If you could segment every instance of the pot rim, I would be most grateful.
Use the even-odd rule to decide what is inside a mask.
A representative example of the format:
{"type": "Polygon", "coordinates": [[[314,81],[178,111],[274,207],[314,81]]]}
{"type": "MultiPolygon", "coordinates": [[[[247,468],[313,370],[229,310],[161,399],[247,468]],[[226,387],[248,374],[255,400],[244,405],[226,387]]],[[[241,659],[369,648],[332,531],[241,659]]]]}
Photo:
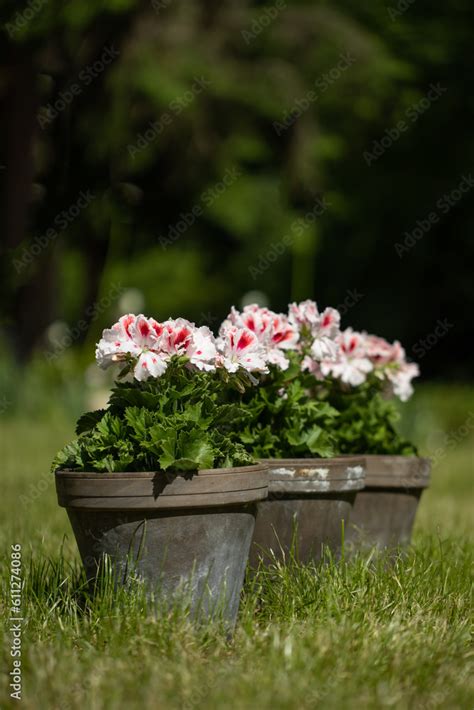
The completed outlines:
{"type": "Polygon", "coordinates": [[[366,473],[366,487],[385,488],[419,489],[428,487],[430,483],[432,460],[427,457],[377,454],[369,454],[365,457],[366,473]]]}
{"type": "Polygon", "coordinates": [[[63,477],[96,479],[100,478],[101,480],[108,479],[125,480],[128,476],[132,479],[153,479],[156,475],[171,476],[181,476],[187,479],[190,479],[195,476],[214,475],[218,473],[247,472],[258,471],[262,471],[262,463],[255,464],[237,467],[226,467],[211,469],[199,469],[196,471],[166,471],[157,469],[157,471],[109,472],[80,471],[69,469],[57,469],[54,475],[59,475],[63,477]]]}
{"type": "Polygon", "coordinates": [[[259,463],[248,466],[213,469],[203,469],[196,472],[176,472],[168,471],[103,473],[59,470],[55,472],[55,479],[59,505],[67,508],[77,508],[93,510],[108,510],[200,508],[248,504],[265,499],[268,494],[268,468],[265,464],[259,463]]]}
{"type": "Polygon", "coordinates": [[[363,456],[349,456],[351,457],[311,458],[261,459],[269,465],[269,493],[309,494],[318,493],[331,493],[345,491],[356,491],[364,488],[365,472],[365,462],[363,456]]]}

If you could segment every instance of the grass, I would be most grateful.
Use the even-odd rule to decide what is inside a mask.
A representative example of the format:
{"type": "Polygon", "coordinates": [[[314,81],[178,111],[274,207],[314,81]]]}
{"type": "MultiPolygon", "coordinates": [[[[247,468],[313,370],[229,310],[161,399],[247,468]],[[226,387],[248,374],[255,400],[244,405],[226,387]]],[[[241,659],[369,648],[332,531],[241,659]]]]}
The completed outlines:
{"type": "MultiPolygon", "coordinates": [[[[1,544],[4,552],[1,581],[2,611],[8,614],[8,559],[10,544],[21,543],[23,558],[23,708],[225,708],[451,708],[471,710],[474,705],[474,655],[470,641],[471,580],[474,540],[472,518],[473,431],[469,431],[448,447],[446,437],[458,431],[470,410],[470,398],[458,397],[458,406],[448,406],[454,417],[444,421],[441,403],[448,398],[438,391],[421,392],[406,419],[422,441],[426,410],[432,422],[434,402],[440,413],[431,428],[440,432],[438,441],[430,442],[434,450],[444,447],[444,455],[437,454],[432,488],[422,498],[412,549],[393,560],[360,558],[337,564],[330,560],[320,567],[300,566],[293,561],[247,580],[235,635],[230,639],[214,624],[195,628],[183,612],[151,608],[140,589],[113,594],[106,581],[92,600],[85,590],[78,556],[65,512],[57,506],[54,488],[48,469],[53,453],[72,435],[72,416],[54,410],[46,420],[14,416],[4,421],[2,447],[4,490],[0,500],[1,544]]],[[[8,671],[0,677],[0,707],[10,707],[8,681],[11,635],[6,627],[2,629],[2,667],[8,671]]]]}

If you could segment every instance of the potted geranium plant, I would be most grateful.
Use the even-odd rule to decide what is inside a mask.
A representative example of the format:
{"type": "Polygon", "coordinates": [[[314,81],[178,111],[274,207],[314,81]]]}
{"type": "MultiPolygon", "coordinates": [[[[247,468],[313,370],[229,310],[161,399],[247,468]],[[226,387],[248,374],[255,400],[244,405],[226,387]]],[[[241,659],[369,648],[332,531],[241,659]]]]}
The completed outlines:
{"type": "Polygon", "coordinates": [[[77,439],[63,449],[53,462],[59,503],[66,508],[88,577],[94,579],[105,555],[110,557],[118,583],[125,583],[131,568],[153,591],[173,597],[180,589],[190,595],[192,611],[212,615],[218,610],[231,626],[235,621],[254,525],[257,502],[267,497],[268,476],[265,464],[258,463],[231,434],[245,416],[245,410],[230,401],[229,390],[243,392],[257,383],[255,375],[268,372],[266,353],[252,330],[235,327],[217,341],[209,330],[179,318],[161,323],[143,316],[126,315],[104,333],[95,353],[100,367],[116,364],[121,368],[106,409],[86,413],[77,422],[77,439]]]}
{"type": "Polygon", "coordinates": [[[417,364],[407,362],[405,351],[397,340],[392,344],[377,336],[356,332],[349,328],[338,336],[336,359],[323,361],[320,366],[328,394],[328,399],[340,415],[335,420],[335,432],[340,452],[347,455],[365,453],[366,474],[365,489],[357,494],[347,541],[357,545],[387,547],[404,545],[410,541],[415,516],[421,494],[428,485],[430,476],[430,460],[419,457],[415,445],[401,437],[396,427],[399,414],[394,399],[405,401],[413,394],[412,379],[420,374],[417,364]]]}
{"type": "Polygon", "coordinates": [[[285,557],[293,548],[301,561],[320,560],[323,545],[327,545],[337,556],[343,540],[342,521],[347,525],[356,493],[364,484],[364,462],[361,455],[341,458],[337,456],[336,422],[338,413],[325,397],[315,393],[316,370],[324,359],[336,359],[339,328],[339,313],[332,308],[319,313],[315,303],[308,301],[298,304],[291,304],[288,315],[278,314],[256,305],[246,306],[241,313],[233,308],[221,327],[220,336],[225,339],[234,328],[245,328],[253,332],[266,352],[269,369],[258,388],[248,389],[239,397],[248,415],[236,432],[236,436],[250,454],[266,462],[270,469],[269,492],[268,500],[259,503],[250,561],[254,566],[260,558],[267,562],[277,557],[285,557]]]}

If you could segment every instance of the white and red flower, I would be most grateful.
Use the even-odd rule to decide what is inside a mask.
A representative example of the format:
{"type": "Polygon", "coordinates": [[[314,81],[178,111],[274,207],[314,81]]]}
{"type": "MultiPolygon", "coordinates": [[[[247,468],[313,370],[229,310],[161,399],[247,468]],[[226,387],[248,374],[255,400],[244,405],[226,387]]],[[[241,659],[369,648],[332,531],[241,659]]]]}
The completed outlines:
{"type": "Polygon", "coordinates": [[[337,339],[338,348],[337,359],[334,361],[326,360],[321,363],[321,371],[324,376],[330,375],[341,380],[343,383],[355,386],[362,384],[366,380],[368,373],[373,370],[373,365],[367,355],[364,335],[348,328],[339,335],[337,339]]]}
{"type": "Polygon", "coordinates": [[[151,350],[144,350],[139,356],[134,367],[134,375],[135,379],[142,381],[146,380],[150,377],[157,378],[161,376],[167,370],[168,363],[159,353],[151,350]]]}
{"type": "Polygon", "coordinates": [[[218,354],[215,337],[207,326],[202,326],[194,329],[193,334],[192,341],[187,351],[190,363],[200,370],[211,371],[216,368],[216,361],[218,354]]]}
{"type": "Polygon", "coordinates": [[[97,345],[96,350],[96,358],[100,367],[105,368],[115,361],[124,360],[127,354],[139,355],[140,350],[132,336],[131,329],[134,325],[137,318],[135,315],[129,314],[123,316],[109,329],[104,330],[101,339],[97,345]]]}
{"type": "Polygon", "coordinates": [[[337,339],[340,333],[340,314],[336,309],[328,307],[320,314],[316,303],[310,299],[297,304],[292,302],[289,307],[289,321],[294,324],[300,333],[299,350],[303,353],[302,370],[308,370],[316,374],[320,375],[319,363],[325,360],[336,360],[338,353],[337,339]]]}
{"type": "Polygon", "coordinates": [[[390,343],[381,337],[369,334],[365,336],[367,352],[368,356],[374,367],[374,373],[379,379],[388,381],[393,394],[398,397],[403,401],[408,400],[413,393],[412,378],[419,376],[419,367],[414,363],[408,363],[406,359],[406,353],[398,340],[390,343]]]}
{"type": "Polygon", "coordinates": [[[299,330],[306,329],[310,332],[312,332],[313,327],[317,325],[320,316],[316,302],[308,299],[299,303],[294,302],[289,305],[289,319],[299,330]]]}
{"type": "Polygon", "coordinates": [[[97,346],[96,358],[100,367],[106,368],[114,362],[131,362],[135,379],[142,381],[152,377],[160,377],[166,370],[172,356],[184,356],[189,359],[188,366],[203,370],[212,370],[216,368],[217,349],[214,337],[207,327],[198,328],[192,323],[184,319],[168,320],[162,324],[150,317],[129,315],[123,317],[110,329],[104,330],[102,337],[97,346]]]}
{"type": "Polygon", "coordinates": [[[105,329],[96,349],[96,358],[99,365],[104,369],[108,367],[114,362],[124,362],[131,358],[134,363],[134,375],[137,380],[144,380],[151,376],[160,377],[166,369],[167,363],[160,350],[160,345],[162,333],[162,326],[153,319],[149,319],[142,315],[129,314],[121,317],[110,329],[105,329]]]}
{"type": "Polygon", "coordinates": [[[406,402],[412,395],[414,390],[411,381],[420,374],[419,368],[416,363],[407,363],[405,362],[395,369],[387,369],[387,378],[390,382],[395,396],[399,397],[401,401],[406,402]]]}
{"type": "Polygon", "coordinates": [[[320,315],[317,322],[312,329],[313,342],[311,346],[311,353],[316,361],[321,361],[326,359],[333,360],[337,359],[339,347],[337,340],[340,333],[340,314],[336,309],[328,307],[320,315]]]}
{"type": "Polygon", "coordinates": [[[231,373],[237,372],[238,368],[242,368],[249,372],[257,372],[268,373],[267,358],[267,354],[265,349],[260,342],[256,334],[248,328],[235,325],[227,325],[222,331],[217,341],[219,354],[217,359],[217,363],[231,373]]]}
{"type": "Polygon", "coordinates": [[[367,354],[375,367],[387,364],[392,362],[396,362],[400,357],[403,350],[397,340],[393,345],[383,338],[381,337],[369,334],[363,333],[366,344],[367,354]]]}
{"type": "Polygon", "coordinates": [[[276,313],[266,308],[260,307],[256,304],[246,306],[241,313],[232,306],[229,315],[220,328],[220,334],[225,336],[228,329],[233,326],[247,329],[254,333],[265,352],[265,358],[268,363],[273,364],[283,370],[288,369],[289,361],[282,351],[294,349],[299,337],[298,331],[285,315],[276,313]]]}
{"type": "Polygon", "coordinates": [[[161,340],[161,349],[166,353],[168,357],[175,355],[179,356],[186,355],[192,344],[193,334],[196,328],[194,324],[187,320],[182,318],[176,319],[169,319],[163,323],[163,332],[161,340]]]}
{"type": "Polygon", "coordinates": [[[106,368],[115,362],[130,363],[135,379],[140,381],[161,376],[166,370],[172,357],[183,357],[183,367],[210,372],[221,366],[233,374],[242,368],[249,372],[269,373],[268,365],[275,365],[284,371],[289,366],[288,351],[293,350],[299,354],[301,369],[311,372],[317,380],[332,376],[351,386],[363,385],[371,371],[380,380],[388,384],[391,392],[405,402],[413,392],[412,379],[420,374],[418,365],[407,362],[405,351],[398,341],[391,343],[378,336],[355,332],[350,328],[340,333],[340,312],[330,307],[320,313],[315,302],[308,300],[298,304],[289,304],[289,317],[255,305],[246,306],[241,313],[233,307],[221,327],[217,341],[207,326],[198,327],[184,318],[170,319],[162,323],[142,315],[127,314],[123,316],[109,329],[104,330],[96,349],[96,358],[100,367],[106,368]]]}

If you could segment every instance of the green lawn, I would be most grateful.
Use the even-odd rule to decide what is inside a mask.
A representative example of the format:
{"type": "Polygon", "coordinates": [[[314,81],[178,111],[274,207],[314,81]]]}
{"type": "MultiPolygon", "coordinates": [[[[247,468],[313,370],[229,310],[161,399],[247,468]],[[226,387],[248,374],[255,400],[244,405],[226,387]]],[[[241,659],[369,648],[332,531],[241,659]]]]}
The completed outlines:
{"type": "MultiPolygon", "coordinates": [[[[458,708],[470,710],[474,707],[474,656],[469,635],[473,547],[473,430],[459,432],[474,397],[425,389],[407,409],[405,425],[417,432],[419,440],[426,441],[426,429],[456,433],[454,446],[441,437],[432,488],[423,496],[412,549],[394,562],[359,559],[315,568],[292,565],[258,576],[246,586],[236,633],[231,641],[217,627],[194,628],[182,613],[150,612],[140,592],[113,596],[107,588],[84,610],[81,602],[78,557],[65,512],[57,506],[49,464],[55,450],[71,437],[74,423],[71,414],[48,415],[48,419],[5,417],[2,428],[3,495],[0,499],[1,537],[3,555],[2,604],[5,617],[8,612],[8,555],[11,544],[22,544],[25,586],[23,594],[23,708],[319,708],[458,708]]],[[[2,667],[7,671],[0,678],[0,707],[10,707],[8,681],[11,635],[2,626],[2,667]]]]}

